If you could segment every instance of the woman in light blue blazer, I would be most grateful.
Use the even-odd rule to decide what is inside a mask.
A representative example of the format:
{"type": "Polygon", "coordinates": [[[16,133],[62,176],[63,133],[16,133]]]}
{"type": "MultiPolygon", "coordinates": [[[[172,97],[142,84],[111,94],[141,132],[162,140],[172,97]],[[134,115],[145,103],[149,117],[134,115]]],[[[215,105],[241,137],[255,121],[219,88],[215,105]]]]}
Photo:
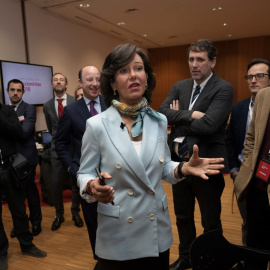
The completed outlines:
{"type": "Polygon", "coordinates": [[[151,101],[151,95],[155,85],[155,79],[147,54],[135,45],[127,44],[117,46],[106,58],[101,75],[101,90],[106,104],[109,108],[104,112],[88,119],[85,133],[83,137],[81,163],[78,175],[78,182],[81,196],[88,202],[98,201],[98,224],[96,244],[96,253],[99,258],[98,266],[99,270],[124,269],[157,269],[164,270],[169,268],[169,249],[173,242],[167,198],[162,185],[161,178],[173,184],[184,179],[184,175],[193,174],[208,179],[207,174],[217,174],[223,165],[218,164],[224,159],[202,159],[198,157],[198,147],[194,146],[194,154],[189,162],[179,164],[171,160],[167,140],[167,121],[165,116],[156,112],[148,105],[151,101]],[[106,185],[102,186],[97,176],[96,167],[102,172],[106,185]]]}

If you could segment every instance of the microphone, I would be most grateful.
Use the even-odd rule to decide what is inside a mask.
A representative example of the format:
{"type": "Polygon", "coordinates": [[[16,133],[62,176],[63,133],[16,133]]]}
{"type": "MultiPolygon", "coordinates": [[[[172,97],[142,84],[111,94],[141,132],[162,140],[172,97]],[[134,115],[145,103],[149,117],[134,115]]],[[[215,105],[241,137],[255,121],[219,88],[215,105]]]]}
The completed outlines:
{"type": "Polygon", "coordinates": [[[125,129],[123,128],[127,125],[125,123],[121,122],[120,127],[121,129],[125,129]]]}

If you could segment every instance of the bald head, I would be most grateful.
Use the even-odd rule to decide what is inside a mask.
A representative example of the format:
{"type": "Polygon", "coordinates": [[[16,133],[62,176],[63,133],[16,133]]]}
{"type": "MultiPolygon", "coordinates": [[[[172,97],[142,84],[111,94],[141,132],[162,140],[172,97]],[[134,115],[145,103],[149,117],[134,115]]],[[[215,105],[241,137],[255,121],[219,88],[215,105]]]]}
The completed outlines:
{"type": "Polygon", "coordinates": [[[94,100],[98,97],[100,88],[100,72],[98,68],[94,66],[84,66],[79,72],[79,84],[83,91],[85,97],[90,100],[94,100]]]}

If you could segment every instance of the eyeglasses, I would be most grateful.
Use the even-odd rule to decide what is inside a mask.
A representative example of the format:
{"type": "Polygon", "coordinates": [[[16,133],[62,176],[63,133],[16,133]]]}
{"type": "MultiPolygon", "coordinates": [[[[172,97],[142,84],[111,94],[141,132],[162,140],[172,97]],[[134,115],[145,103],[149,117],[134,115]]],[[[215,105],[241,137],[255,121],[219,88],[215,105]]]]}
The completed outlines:
{"type": "Polygon", "coordinates": [[[244,79],[247,81],[252,81],[253,79],[254,76],[257,81],[258,81],[263,79],[265,75],[269,76],[269,74],[259,73],[258,73],[254,75],[248,75],[244,76],[244,79]]]}

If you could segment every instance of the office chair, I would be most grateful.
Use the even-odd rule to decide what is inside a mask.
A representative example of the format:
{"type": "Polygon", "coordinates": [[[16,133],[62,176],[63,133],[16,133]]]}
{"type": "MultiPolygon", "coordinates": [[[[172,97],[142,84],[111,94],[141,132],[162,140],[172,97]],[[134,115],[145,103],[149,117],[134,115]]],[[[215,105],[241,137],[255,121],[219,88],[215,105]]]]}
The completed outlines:
{"type": "Polygon", "coordinates": [[[235,264],[241,261],[252,261],[254,262],[262,260],[270,260],[270,251],[260,250],[234,245],[228,242],[223,236],[220,230],[214,230],[201,235],[194,240],[191,247],[190,254],[191,265],[193,270],[228,270],[232,268],[235,264]]]}

